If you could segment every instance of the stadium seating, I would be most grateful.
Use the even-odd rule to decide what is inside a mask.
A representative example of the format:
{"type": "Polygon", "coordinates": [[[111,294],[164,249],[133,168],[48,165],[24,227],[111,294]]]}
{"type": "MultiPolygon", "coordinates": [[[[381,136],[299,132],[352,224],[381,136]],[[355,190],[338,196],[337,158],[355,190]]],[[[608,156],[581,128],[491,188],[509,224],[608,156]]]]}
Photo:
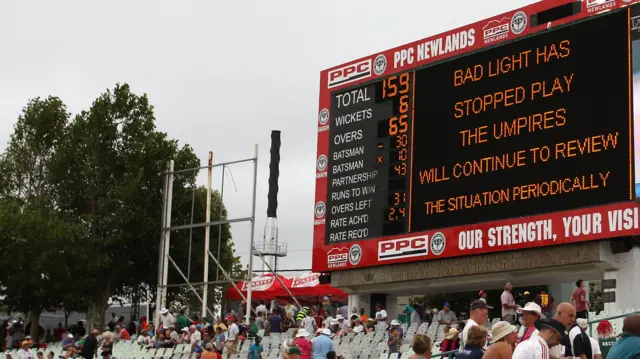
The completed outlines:
{"type": "MultiPolygon", "coordinates": [[[[343,355],[345,359],[388,359],[388,331],[376,327],[376,332],[356,334],[351,333],[341,337],[334,337],[333,341],[338,354],[343,355]]],[[[164,349],[148,349],[135,343],[135,340],[117,342],[113,348],[113,359],[150,359],[154,358],[177,359],[186,359],[190,358],[189,346],[185,344],[178,345],[174,348],[164,349]]],[[[445,337],[444,326],[435,322],[430,323],[423,323],[419,326],[413,324],[409,326],[403,324],[404,339],[397,356],[389,359],[408,359],[413,353],[410,344],[415,334],[425,334],[432,339],[434,344],[432,350],[434,356],[441,353],[440,344],[445,337]]],[[[283,343],[291,338],[291,330],[286,333],[273,333],[262,338],[263,359],[280,359],[283,351],[283,343]]],[[[223,359],[247,359],[249,347],[252,341],[248,340],[239,344],[236,354],[229,356],[223,354],[223,359]]],[[[595,320],[635,312],[631,310],[605,311],[601,312],[597,315],[593,312],[589,314],[591,320],[595,320]]],[[[49,344],[47,349],[39,350],[46,353],[53,351],[56,359],[64,353],[59,342],[49,344]]],[[[621,333],[623,317],[611,320],[615,335],[621,333]]],[[[597,338],[597,333],[594,325],[590,336],[597,338]]],[[[17,349],[12,350],[12,355],[15,359],[17,355],[17,349]]],[[[0,353],[0,359],[6,359],[5,353],[0,353]]],[[[491,322],[491,326],[500,319],[495,318],[491,322]]],[[[257,335],[262,335],[265,331],[260,331],[257,335]]]]}

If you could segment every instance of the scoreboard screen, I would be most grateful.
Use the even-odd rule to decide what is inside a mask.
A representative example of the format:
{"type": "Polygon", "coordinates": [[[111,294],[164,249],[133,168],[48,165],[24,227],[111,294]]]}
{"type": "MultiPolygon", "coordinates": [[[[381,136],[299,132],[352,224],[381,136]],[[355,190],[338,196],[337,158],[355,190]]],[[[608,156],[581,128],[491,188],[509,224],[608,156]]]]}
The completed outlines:
{"type": "MultiPolygon", "coordinates": [[[[317,198],[315,208],[314,270],[330,270],[475,253],[463,249],[500,250],[517,248],[488,249],[491,239],[481,226],[501,221],[626,202],[635,198],[633,155],[633,111],[632,104],[630,10],[626,9],[550,29],[503,44],[442,61],[415,66],[416,60],[473,46],[497,32],[460,31],[410,48],[414,51],[395,51],[392,59],[384,53],[323,74],[327,103],[319,111],[319,155],[317,161],[317,198]]],[[[561,228],[546,229],[543,221],[532,221],[519,236],[528,241],[567,239],[561,228]]],[[[506,28],[510,36],[530,20],[522,10],[512,15],[506,28]]],[[[500,242],[508,237],[500,225],[500,242]]]]}

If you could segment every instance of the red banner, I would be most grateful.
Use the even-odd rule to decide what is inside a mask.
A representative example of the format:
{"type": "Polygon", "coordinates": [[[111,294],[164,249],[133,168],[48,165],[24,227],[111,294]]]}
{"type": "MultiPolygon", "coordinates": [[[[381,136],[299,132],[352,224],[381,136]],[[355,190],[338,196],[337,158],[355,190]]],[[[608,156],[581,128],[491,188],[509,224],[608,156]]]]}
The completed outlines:
{"type": "Polygon", "coordinates": [[[473,255],[567,244],[633,235],[640,235],[640,228],[638,216],[639,204],[634,202],[616,204],[514,219],[428,231],[395,237],[372,239],[333,246],[326,246],[322,242],[313,249],[313,261],[314,271],[329,271],[416,261],[473,255]]]}

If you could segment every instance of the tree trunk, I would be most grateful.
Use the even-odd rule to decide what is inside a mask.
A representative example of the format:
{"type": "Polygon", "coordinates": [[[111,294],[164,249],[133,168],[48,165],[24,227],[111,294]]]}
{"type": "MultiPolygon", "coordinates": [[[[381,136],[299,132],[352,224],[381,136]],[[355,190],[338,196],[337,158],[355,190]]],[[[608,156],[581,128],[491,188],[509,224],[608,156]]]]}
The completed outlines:
{"type": "Polygon", "coordinates": [[[64,328],[68,328],[68,320],[69,316],[71,313],[70,311],[64,310],[65,321],[64,322],[64,328]]]}
{"type": "Polygon", "coordinates": [[[101,332],[105,325],[104,316],[105,312],[108,307],[108,301],[112,294],[111,291],[111,286],[112,285],[108,284],[103,292],[96,299],[91,301],[89,304],[87,312],[87,319],[88,331],[96,328],[101,332]]]}
{"type": "Polygon", "coordinates": [[[39,310],[30,310],[28,314],[28,320],[31,324],[30,328],[30,332],[29,334],[34,341],[39,341],[40,337],[39,329],[40,327],[39,321],[41,313],[41,311],[39,310]]]}

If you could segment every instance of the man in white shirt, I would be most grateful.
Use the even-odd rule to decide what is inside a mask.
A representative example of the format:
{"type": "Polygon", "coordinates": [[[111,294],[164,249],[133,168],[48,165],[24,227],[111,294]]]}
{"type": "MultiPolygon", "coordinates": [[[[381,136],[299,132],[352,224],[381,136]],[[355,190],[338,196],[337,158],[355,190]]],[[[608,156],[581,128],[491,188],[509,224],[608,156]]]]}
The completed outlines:
{"type": "Polygon", "coordinates": [[[255,308],[256,313],[262,312],[263,314],[266,313],[267,313],[267,309],[264,303],[264,301],[261,301],[259,305],[255,308]]]}
{"type": "MultiPolygon", "coordinates": [[[[464,348],[467,338],[468,332],[471,327],[478,326],[482,326],[480,323],[484,324],[488,318],[488,311],[493,308],[489,306],[484,301],[480,300],[474,300],[470,306],[470,318],[463,329],[462,334],[460,338],[460,348],[464,348]]],[[[486,343],[484,349],[488,349],[486,343]]]]}
{"type": "Polygon", "coordinates": [[[17,359],[33,359],[33,352],[31,352],[29,348],[30,344],[29,340],[24,340],[21,344],[21,349],[19,349],[17,355],[17,359]]]}
{"type": "Polygon", "coordinates": [[[557,345],[564,340],[565,334],[565,326],[557,320],[553,319],[542,319],[536,322],[536,327],[539,331],[538,335],[524,341],[517,345],[512,357],[512,359],[550,359],[550,350],[549,348],[557,345]]]}
{"type": "Polygon", "coordinates": [[[234,317],[231,316],[227,318],[227,325],[228,329],[225,336],[225,347],[227,348],[227,352],[229,356],[236,353],[236,346],[238,339],[239,329],[235,321],[234,317]]]}
{"type": "MultiPolygon", "coordinates": [[[[591,345],[592,357],[587,359],[602,359],[602,355],[599,343],[597,340],[589,336],[590,343],[591,345]]],[[[583,318],[580,318],[576,320],[576,321],[578,325],[585,333],[588,337],[587,330],[588,332],[588,320],[583,318]]]]}
{"type": "Polygon", "coordinates": [[[316,314],[312,312],[303,319],[301,324],[301,328],[304,328],[307,332],[312,333],[314,333],[317,327],[315,319],[313,315],[316,314]]]}
{"type": "Polygon", "coordinates": [[[376,310],[375,316],[376,324],[378,327],[386,327],[387,323],[387,313],[383,306],[379,303],[378,302],[375,306],[376,310]]]}
{"type": "Polygon", "coordinates": [[[172,326],[175,326],[175,320],[173,316],[169,311],[168,309],[164,308],[163,307],[160,311],[161,316],[161,320],[163,328],[168,328],[172,326]]]}
{"type": "Polygon", "coordinates": [[[516,323],[516,310],[518,307],[515,302],[512,293],[511,294],[512,288],[512,284],[508,282],[504,285],[504,290],[501,295],[502,311],[502,320],[508,322],[513,325],[517,324],[516,323]]]}

